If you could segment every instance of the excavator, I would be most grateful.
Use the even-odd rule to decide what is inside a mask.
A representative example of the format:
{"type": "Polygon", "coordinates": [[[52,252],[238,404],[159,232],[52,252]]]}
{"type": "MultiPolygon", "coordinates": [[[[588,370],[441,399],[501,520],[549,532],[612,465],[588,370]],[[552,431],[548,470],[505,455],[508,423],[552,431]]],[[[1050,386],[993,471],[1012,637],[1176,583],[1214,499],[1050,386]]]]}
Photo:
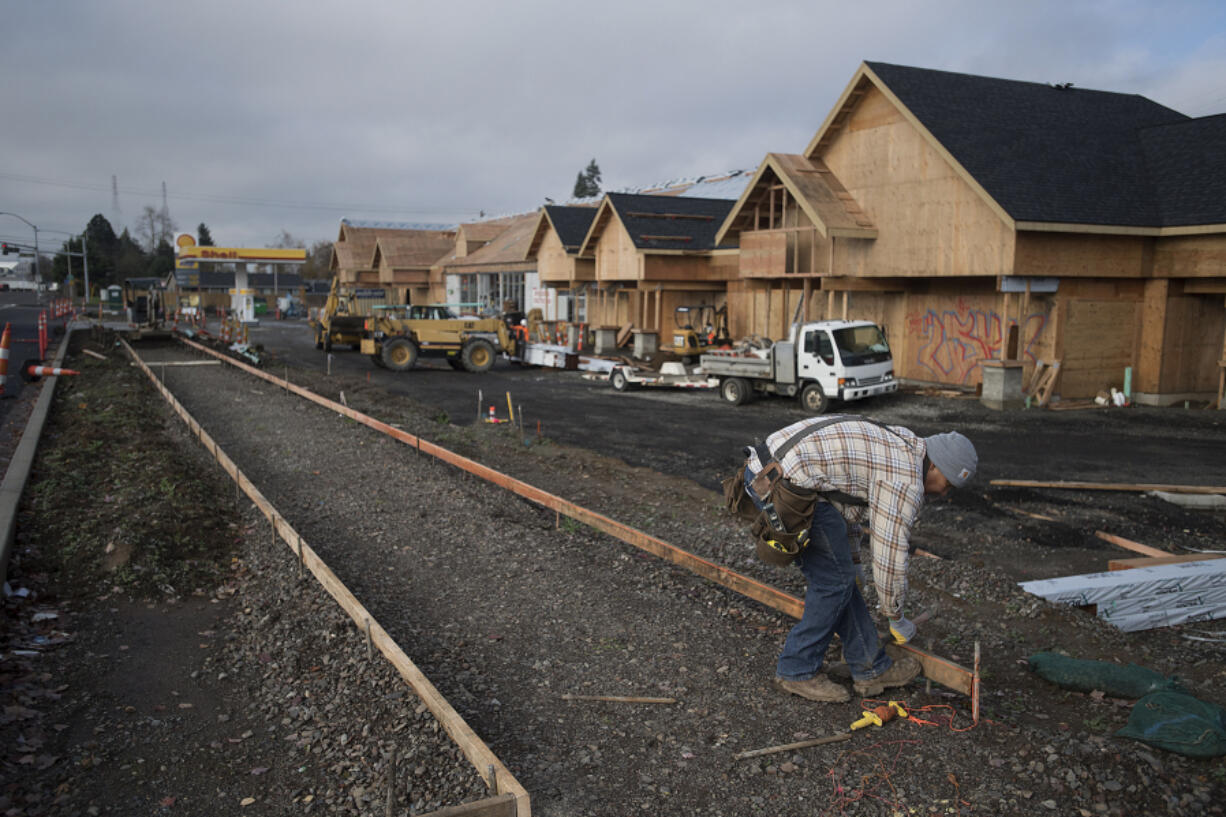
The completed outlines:
{"type": "Polygon", "coordinates": [[[677,306],[674,312],[674,320],[677,327],[673,337],[673,351],[688,363],[710,349],[719,347],[731,343],[727,323],[727,306],[716,307],[711,305],[677,306]]]}

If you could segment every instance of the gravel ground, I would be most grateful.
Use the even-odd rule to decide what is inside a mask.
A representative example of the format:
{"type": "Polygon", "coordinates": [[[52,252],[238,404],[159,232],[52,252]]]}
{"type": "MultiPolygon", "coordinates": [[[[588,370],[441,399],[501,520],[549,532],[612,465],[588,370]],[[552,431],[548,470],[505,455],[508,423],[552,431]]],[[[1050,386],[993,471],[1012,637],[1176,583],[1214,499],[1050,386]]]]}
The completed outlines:
{"type": "MultiPolygon", "coordinates": [[[[1075,611],[1054,608],[1019,593],[1012,578],[966,560],[917,563],[913,604],[945,610],[934,650],[968,664],[974,639],[985,648],[987,722],[968,732],[964,698],[907,689],[910,706],[953,706],[929,715],[954,727],[905,724],[864,735],[858,746],[822,748],[746,761],[731,759],[739,751],[845,731],[859,705],[821,706],[779,696],[770,687],[771,668],[789,620],[579,525],[561,524],[549,513],[255,380],[210,368],[168,370],[168,384],[327,560],[529,789],[537,814],[619,814],[642,811],[717,814],[889,813],[910,808],[1023,814],[1045,807],[1063,812],[1122,813],[1220,809],[1221,765],[1162,755],[1108,736],[1127,717],[1124,707],[1048,688],[1016,662],[1037,649],[1062,646],[1086,657],[1142,655],[1153,668],[1191,677],[1209,698],[1222,699],[1220,652],[1165,631],[1126,637],[1075,611]],[[675,697],[673,706],[565,702],[564,693],[675,697]]],[[[439,425],[408,402],[361,392],[348,398],[392,422],[704,555],[798,592],[795,574],[753,565],[744,532],[720,514],[717,497],[692,483],[549,444],[524,446],[518,435],[496,427],[439,425]]],[[[933,514],[950,534],[966,526],[961,506],[950,504],[933,514]]]]}
{"type": "MultiPolygon", "coordinates": [[[[931,506],[922,525],[928,537],[969,558],[915,561],[910,605],[940,611],[923,633],[937,653],[968,663],[975,639],[984,645],[985,719],[972,730],[965,698],[917,683],[900,693],[931,725],[900,721],[839,744],[737,761],[736,752],[846,731],[861,704],[817,705],[775,693],[769,682],[788,618],[442,464],[256,379],[216,367],[166,369],[168,386],[329,564],[530,792],[536,815],[705,814],[1221,814],[1226,774],[1222,761],[1193,761],[1110,736],[1128,717],[1122,702],[1057,690],[1021,666],[1032,651],[1059,647],[1084,658],[1127,658],[1185,678],[1203,698],[1223,703],[1222,645],[1184,640],[1178,628],[1124,636],[1077,611],[1056,608],[1019,592],[1016,575],[1041,552],[1041,523],[995,506],[1057,516],[1069,530],[1101,521],[1100,505],[1072,492],[989,492],[931,506]],[[672,697],[676,704],[635,704],[562,700],[568,694],[672,697]]],[[[214,759],[217,780],[174,803],[175,812],[217,790],[232,804],[259,768],[259,795],[249,808],[278,814],[308,805],[328,813],[381,813],[388,756],[400,748],[400,781],[409,767],[428,781],[400,797],[417,812],[481,795],[479,783],[435,734],[431,721],[416,716],[416,701],[389,672],[370,665],[355,630],[297,577],[288,550],[267,545],[267,529],[247,509],[236,523],[246,535],[228,588],[214,593],[217,622],[186,637],[222,642],[182,662],[192,684],[229,702],[218,748],[168,736],[164,757],[214,759]],[[235,764],[233,746],[252,748],[235,764]]],[[[798,594],[797,575],[754,563],[745,532],[722,515],[717,495],[693,482],[513,433],[503,426],[450,427],[412,399],[350,387],[350,405],[700,554],[798,594]]],[[[1190,542],[1221,534],[1220,520],[1186,519],[1143,503],[1146,513],[1186,525],[1190,542]]],[[[114,716],[104,726],[132,746],[148,740],[134,725],[114,716]]],[[[193,779],[184,760],[164,764],[184,781],[193,779]]],[[[157,604],[156,618],[191,601],[157,604]]],[[[65,779],[92,776],[79,761],[65,779]]],[[[78,702],[68,733],[90,707],[78,702]]],[[[148,357],[188,357],[180,351],[158,350],[148,357]]],[[[123,814],[119,799],[93,800],[123,814]]]]}

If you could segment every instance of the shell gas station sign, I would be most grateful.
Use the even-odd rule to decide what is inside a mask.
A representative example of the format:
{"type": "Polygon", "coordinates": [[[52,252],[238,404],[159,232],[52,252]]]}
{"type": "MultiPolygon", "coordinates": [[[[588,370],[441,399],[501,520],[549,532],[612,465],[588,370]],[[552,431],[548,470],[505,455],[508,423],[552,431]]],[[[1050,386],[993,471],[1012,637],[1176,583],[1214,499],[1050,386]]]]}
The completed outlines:
{"type": "MultiPolygon", "coordinates": [[[[240,248],[197,245],[195,238],[191,234],[184,233],[177,236],[175,242],[176,270],[197,270],[200,263],[222,263],[235,265],[234,286],[229,291],[233,311],[245,322],[254,321],[254,290],[247,287],[248,264],[291,265],[300,265],[306,262],[306,249],[251,248],[240,248]]],[[[196,279],[195,285],[199,285],[198,272],[191,277],[196,279]]]]}

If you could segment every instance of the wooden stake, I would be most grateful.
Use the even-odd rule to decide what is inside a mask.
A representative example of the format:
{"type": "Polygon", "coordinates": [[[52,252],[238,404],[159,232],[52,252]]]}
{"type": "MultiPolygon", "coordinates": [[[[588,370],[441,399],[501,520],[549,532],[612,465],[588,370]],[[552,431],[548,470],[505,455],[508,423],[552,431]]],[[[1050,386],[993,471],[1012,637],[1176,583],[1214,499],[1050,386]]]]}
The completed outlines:
{"type": "Polygon", "coordinates": [[[794,750],[844,741],[854,736],[852,732],[846,732],[827,737],[768,747],[739,753],[733,756],[734,759],[745,759],[794,750]]]}
{"type": "Polygon", "coordinates": [[[569,701],[588,701],[630,703],[667,704],[673,704],[677,702],[675,698],[656,697],[613,696],[562,694],[561,699],[569,701]]]}
{"type": "Polygon", "coordinates": [[[977,639],[974,643],[974,653],[972,673],[972,691],[971,695],[972,715],[973,724],[978,724],[979,720],[980,696],[980,643],[977,639]]]}

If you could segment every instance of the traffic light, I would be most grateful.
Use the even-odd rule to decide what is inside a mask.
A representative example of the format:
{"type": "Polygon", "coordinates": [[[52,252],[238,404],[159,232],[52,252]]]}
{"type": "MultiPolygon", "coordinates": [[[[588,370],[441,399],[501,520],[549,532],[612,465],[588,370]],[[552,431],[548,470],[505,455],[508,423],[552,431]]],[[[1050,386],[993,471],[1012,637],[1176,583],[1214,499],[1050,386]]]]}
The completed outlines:
{"type": "Polygon", "coordinates": [[[7,255],[13,252],[19,252],[18,248],[15,246],[7,243],[3,243],[0,247],[2,247],[2,254],[7,255]]]}

